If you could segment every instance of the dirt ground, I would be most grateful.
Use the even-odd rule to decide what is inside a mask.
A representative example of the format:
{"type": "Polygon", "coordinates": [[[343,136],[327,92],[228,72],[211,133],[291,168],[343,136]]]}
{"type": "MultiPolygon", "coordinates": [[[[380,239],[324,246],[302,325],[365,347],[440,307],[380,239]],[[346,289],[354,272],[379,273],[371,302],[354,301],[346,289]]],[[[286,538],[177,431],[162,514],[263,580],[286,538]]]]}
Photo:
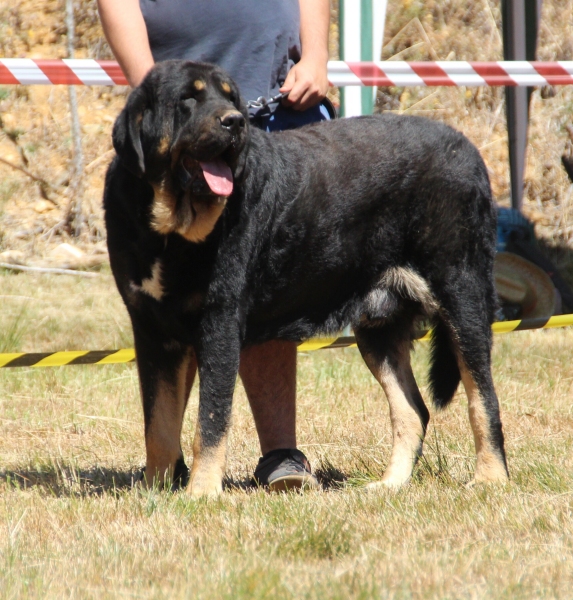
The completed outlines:
{"type": "MultiPolygon", "coordinates": [[[[81,193],[72,190],[72,150],[69,90],[64,86],[0,86],[0,262],[92,268],[105,260],[105,240],[101,204],[105,168],[112,156],[111,130],[114,119],[123,105],[127,87],[77,86],[84,164],[81,193]],[[71,201],[81,200],[84,225],[79,236],[72,235],[67,218],[71,201]]],[[[571,210],[573,186],[561,166],[561,154],[573,152],[573,142],[567,128],[573,111],[573,92],[568,86],[536,89],[532,97],[530,134],[526,168],[524,212],[535,224],[537,236],[549,247],[551,256],[566,277],[573,281],[573,214],[571,210]]],[[[462,0],[389,0],[382,59],[413,60],[500,60],[502,56],[500,1],[487,0],[469,5],[462,0]]],[[[509,176],[503,88],[395,88],[379,90],[376,109],[421,115],[444,121],[464,132],[479,148],[488,167],[495,196],[500,204],[509,205],[509,176]]],[[[55,58],[67,57],[64,0],[0,0],[0,57],[55,58]]],[[[573,56],[573,0],[544,2],[537,55],[540,60],[568,60],[573,56]]],[[[77,0],[74,4],[76,28],[75,57],[81,58],[113,59],[100,27],[95,0],[77,0]]],[[[337,59],[337,2],[332,2],[331,57],[337,59]]],[[[330,95],[336,99],[337,91],[333,89],[330,95]]]]}

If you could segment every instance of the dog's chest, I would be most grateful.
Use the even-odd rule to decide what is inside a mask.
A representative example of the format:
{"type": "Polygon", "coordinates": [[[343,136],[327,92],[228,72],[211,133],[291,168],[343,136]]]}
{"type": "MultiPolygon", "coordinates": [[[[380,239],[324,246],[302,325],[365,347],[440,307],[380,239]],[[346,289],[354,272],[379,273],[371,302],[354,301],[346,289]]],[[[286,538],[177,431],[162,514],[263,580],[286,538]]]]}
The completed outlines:
{"type": "Polygon", "coordinates": [[[181,313],[195,313],[201,309],[205,296],[205,289],[200,289],[192,278],[186,277],[181,273],[178,277],[174,277],[165,266],[161,259],[156,259],[151,268],[151,273],[149,277],[142,278],[141,284],[131,283],[132,289],[139,294],[143,294],[155,300],[159,306],[164,306],[165,310],[173,310],[173,303],[177,304],[181,313]]]}
{"type": "Polygon", "coordinates": [[[204,267],[202,261],[183,252],[164,252],[147,257],[134,266],[128,285],[127,301],[134,309],[155,319],[159,316],[162,321],[171,323],[176,333],[187,336],[196,325],[203,308],[209,283],[209,272],[204,267]]]}

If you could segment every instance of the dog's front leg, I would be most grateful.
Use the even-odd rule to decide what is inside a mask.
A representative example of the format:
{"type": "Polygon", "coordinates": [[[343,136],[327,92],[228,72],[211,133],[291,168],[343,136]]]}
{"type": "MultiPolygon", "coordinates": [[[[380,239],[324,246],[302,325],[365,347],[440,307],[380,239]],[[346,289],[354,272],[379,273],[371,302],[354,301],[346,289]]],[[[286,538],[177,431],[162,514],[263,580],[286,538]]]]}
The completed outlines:
{"type": "Polygon", "coordinates": [[[196,361],[194,351],[189,347],[143,330],[134,322],[134,335],[145,424],[146,464],[143,482],[148,487],[156,486],[163,487],[167,481],[173,487],[186,486],[188,479],[188,471],[184,461],[180,440],[184,412],[196,371],[196,361]]]}
{"type": "Polygon", "coordinates": [[[194,459],[188,491],[194,496],[214,496],[222,493],[222,482],[226,461],[227,439],[231,416],[233,394],[239,366],[240,344],[236,319],[219,315],[208,320],[213,325],[205,327],[198,352],[198,360],[200,383],[200,398],[196,431],[193,448],[194,459]]]}

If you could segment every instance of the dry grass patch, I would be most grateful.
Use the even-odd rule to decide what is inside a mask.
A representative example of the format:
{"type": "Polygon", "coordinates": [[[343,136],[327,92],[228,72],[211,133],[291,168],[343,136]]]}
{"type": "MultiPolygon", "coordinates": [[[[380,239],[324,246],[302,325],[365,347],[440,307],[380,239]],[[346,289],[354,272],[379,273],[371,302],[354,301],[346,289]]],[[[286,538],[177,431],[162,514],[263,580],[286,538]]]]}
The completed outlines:
{"type": "MultiPolygon", "coordinates": [[[[391,436],[386,401],[355,350],[330,350],[299,356],[299,440],[325,484],[324,491],[302,495],[274,495],[243,489],[259,457],[254,425],[241,386],[237,389],[225,495],[216,501],[194,501],[181,494],[133,491],[132,483],[144,461],[143,426],[134,365],[0,370],[0,596],[8,598],[400,598],[569,598],[573,582],[572,514],[573,466],[571,330],[515,333],[495,338],[494,373],[502,404],[511,481],[507,486],[466,488],[475,464],[465,397],[462,393],[449,411],[433,415],[424,454],[411,484],[400,492],[365,492],[362,483],[381,476],[390,452],[391,436]]],[[[70,127],[65,89],[36,86],[0,87],[0,155],[53,185],[47,192],[21,172],[0,164],[0,250],[17,250],[33,260],[47,257],[54,245],[70,239],[58,226],[69,202],[70,127]]],[[[132,347],[129,323],[108,269],[95,280],[1,272],[0,352],[132,347]]],[[[390,0],[383,59],[500,60],[500,2],[390,0]]],[[[526,180],[525,210],[535,220],[537,233],[551,244],[565,248],[557,266],[573,272],[569,251],[572,237],[571,186],[559,165],[562,152],[572,143],[565,128],[573,111],[573,90],[563,87],[534,92],[526,180]]],[[[468,135],[482,151],[498,201],[508,203],[508,174],[503,90],[492,88],[404,88],[380,91],[378,108],[427,116],[450,123],[468,135]]],[[[123,103],[125,88],[78,88],[84,148],[88,169],[85,201],[90,233],[73,242],[86,252],[104,241],[100,200],[113,120],[123,103]]],[[[58,59],[65,53],[64,1],[16,0],[0,5],[0,55],[58,59]]],[[[538,58],[557,61],[572,57],[573,0],[557,0],[543,4],[538,58]]],[[[78,57],[110,58],[95,15],[95,0],[78,2],[78,57]]],[[[184,450],[190,458],[197,391],[193,392],[184,428],[184,450]]],[[[414,359],[417,378],[424,385],[428,349],[419,342],[414,359]]]]}
{"type": "MultiPolygon", "coordinates": [[[[262,491],[243,489],[259,457],[255,430],[242,388],[237,389],[225,495],[216,501],[192,500],[182,494],[134,491],[131,483],[145,460],[136,371],[133,365],[1,370],[0,379],[0,588],[2,597],[285,598],[506,598],[569,597],[573,578],[573,415],[570,401],[573,375],[570,359],[573,330],[514,333],[496,337],[494,372],[503,409],[511,483],[506,486],[466,488],[475,462],[464,394],[459,394],[450,411],[433,414],[424,456],[410,485],[398,493],[365,491],[362,484],[382,474],[391,448],[390,424],[385,399],[355,350],[328,350],[299,355],[299,440],[326,485],[323,491],[301,495],[269,495],[262,491]]],[[[18,322],[10,350],[88,349],[130,345],[128,320],[109,273],[92,280],[23,274],[0,276],[3,293],[0,332],[18,322]]],[[[194,390],[184,428],[184,450],[190,458],[194,416],[199,398],[194,390]]],[[[418,342],[414,356],[415,372],[424,385],[428,347],[418,342]]]]}

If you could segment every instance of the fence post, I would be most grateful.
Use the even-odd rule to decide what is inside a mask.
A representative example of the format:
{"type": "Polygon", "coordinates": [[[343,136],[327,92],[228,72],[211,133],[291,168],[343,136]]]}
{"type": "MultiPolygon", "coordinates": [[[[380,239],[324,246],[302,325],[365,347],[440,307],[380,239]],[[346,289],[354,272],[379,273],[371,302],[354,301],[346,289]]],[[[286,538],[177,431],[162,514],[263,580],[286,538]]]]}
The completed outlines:
{"type": "MultiPolygon", "coordinates": [[[[381,57],[387,0],[339,0],[339,48],[340,60],[350,62],[379,61],[381,57]]],[[[341,116],[349,117],[364,114],[371,114],[373,110],[377,88],[349,86],[340,89],[340,98],[341,102],[340,111],[341,116]]]]}
{"type": "MultiPolygon", "coordinates": [[[[82,197],[84,192],[83,179],[84,162],[81,137],[81,129],[78,111],[78,105],[76,89],[74,85],[69,85],[68,90],[71,118],[71,132],[73,153],[72,170],[69,186],[69,203],[65,220],[73,236],[79,236],[83,226],[82,197]]],[[[75,52],[75,25],[73,0],[66,0],[67,49],[69,58],[74,58],[75,52]]]]}

